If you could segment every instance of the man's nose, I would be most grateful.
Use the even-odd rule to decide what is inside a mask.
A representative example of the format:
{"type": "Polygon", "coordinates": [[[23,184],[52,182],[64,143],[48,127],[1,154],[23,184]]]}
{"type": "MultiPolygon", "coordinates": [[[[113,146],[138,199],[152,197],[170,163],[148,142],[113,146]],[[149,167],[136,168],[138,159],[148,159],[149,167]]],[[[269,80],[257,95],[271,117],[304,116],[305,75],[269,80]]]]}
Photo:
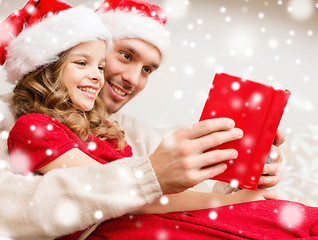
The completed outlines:
{"type": "Polygon", "coordinates": [[[133,66],[135,67],[131,67],[125,71],[122,75],[123,80],[127,82],[131,87],[135,87],[138,86],[140,79],[141,72],[140,67],[133,66]]]}

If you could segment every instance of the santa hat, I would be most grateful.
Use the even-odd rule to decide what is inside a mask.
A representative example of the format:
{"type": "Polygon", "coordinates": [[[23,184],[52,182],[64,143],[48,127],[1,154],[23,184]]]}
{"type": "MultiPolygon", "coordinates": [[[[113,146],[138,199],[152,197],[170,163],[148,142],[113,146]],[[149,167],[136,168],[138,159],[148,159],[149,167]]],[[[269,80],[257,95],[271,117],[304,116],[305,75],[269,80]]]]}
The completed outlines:
{"type": "Polygon", "coordinates": [[[163,56],[168,43],[168,33],[165,29],[165,25],[167,18],[162,8],[154,4],[141,0],[105,0],[96,11],[101,14],[101,17],[104,23],[112,33],[114,42],[126,38],[136,38],[141,39],[157,47],[163,56]]]}
{"type": "Polygon", "coordinates": [[[8,74],[8,82],[15,83],[24,76],[41,66],[52,63],[58,60],[58,55],[62,52],[67,50],[81,43],[99,39],[105,40],[108,48],[112,45],[111,34],[101,20],[99,15],[92,10],[84,6],[72,7],[65,3],[54,0],[30,0],[23,8],[13,13],[0,24],[0,58],[1,62],[8,74]]]}

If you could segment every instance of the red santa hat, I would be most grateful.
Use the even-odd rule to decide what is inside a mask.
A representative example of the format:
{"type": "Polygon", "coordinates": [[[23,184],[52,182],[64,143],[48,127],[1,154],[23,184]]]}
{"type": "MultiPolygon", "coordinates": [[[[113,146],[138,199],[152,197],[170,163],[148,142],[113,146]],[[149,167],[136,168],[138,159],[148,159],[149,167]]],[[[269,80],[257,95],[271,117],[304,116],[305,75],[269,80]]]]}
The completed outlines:
{"type": "Polygon", "coordinates": [[[154,4],[141,0],[105,0],[96,11],[101,14],[101,17],[104,23],[112,33],[114,41],[127,38],[136,38],[141,39],[153,45],[159,49],[162,55],[163,55],[168,44],[168,33],[165,28],[167,17],[162,8],[154,4]]]}
{"type": "Polygon", "coordinates": [[[81,43],[99,39],[105,40],[108,48],[112,45],[112,38],[111,34],[98,15],[92,10],[84,6],[72,7],[65,3],[55,0],[30,0],[23,8],[13,13],[0,24],[0,58],[1,62],[8,74],[8,82],[15,83],[25,75],[35,70],[39,67],[57,61],[60,53],[69,49],[81,43]]]}

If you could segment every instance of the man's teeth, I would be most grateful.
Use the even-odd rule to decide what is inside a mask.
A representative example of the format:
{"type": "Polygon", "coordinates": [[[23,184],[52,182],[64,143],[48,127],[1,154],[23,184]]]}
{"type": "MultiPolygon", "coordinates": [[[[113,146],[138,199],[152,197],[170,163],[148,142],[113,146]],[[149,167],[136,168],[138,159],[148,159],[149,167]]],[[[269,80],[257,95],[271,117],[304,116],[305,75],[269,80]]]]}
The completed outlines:
{"type": "Polygon", "coordinates": [[[111,86],[116,93],[121,96],[125,96],[127,94],[115,86],[113,85],[111,85],[111,86]]]}
{"type": "Polygon", "coordinates": [[[84,92],[87,92],[96,94],[97,90],[92,88],[86,87],[85,88],[79,87],[80,90],[84,92]]]}

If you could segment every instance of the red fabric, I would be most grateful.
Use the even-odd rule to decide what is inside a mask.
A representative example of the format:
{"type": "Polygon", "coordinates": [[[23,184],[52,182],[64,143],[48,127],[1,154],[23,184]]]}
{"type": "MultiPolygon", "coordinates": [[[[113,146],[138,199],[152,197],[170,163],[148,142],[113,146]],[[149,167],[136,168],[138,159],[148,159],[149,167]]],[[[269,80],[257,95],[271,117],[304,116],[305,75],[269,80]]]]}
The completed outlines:
{"type": "Polygon", "coordinates": [[[289,90],[276,90],[271,86],[225,74],[216,74],[207,100],[201,115],[200,121],[211,118],[227,117],[233,119],[236,127],[242,129],[244,133],[244,138],[223,144],[212,149],[236,149],[239,153],[237,159],[226,161],[227,169],[221,174],[212,179],[230,183],[232,180],[236,180],[239,187],[249,189],[256,189],[272,144],[282,115],[290,94],[289,90]]]}
{"type": "Polygon", "coordinates": [[[104,222],[87,239],[92,240],[106,239],[111,240],[133,239],[180,240],[189,239],[193,240],[216,239],[222,239],[226,240],[235,239],[257,239],[261,240],[270,239],[318,239],[318,208],[306,206],[299,203],[280,200],[266,200],[239,204],[211,209],[163,214],[151,214],[129,215],[104,222]]]}
{"type": "Polygon", "coordinates": [[[101,140],[97,136],[89,135],[87,142],[82,142],[76,134],[63,124],[53,118],[47,116],[42,114],[28,114],[19,118],[10,132],[8,139],[8,147],[10,154],[10,164],[15,171],[26,175],[29,171],[33,172],[44,166],[72,148],[78,148],[97,161],[103,164],[125,157],[132,156],[132,151],[130,146],[128,145],[121,151],[117,151],[114,146],[114,142],[110,141],[109,142],[101,140]]]}

